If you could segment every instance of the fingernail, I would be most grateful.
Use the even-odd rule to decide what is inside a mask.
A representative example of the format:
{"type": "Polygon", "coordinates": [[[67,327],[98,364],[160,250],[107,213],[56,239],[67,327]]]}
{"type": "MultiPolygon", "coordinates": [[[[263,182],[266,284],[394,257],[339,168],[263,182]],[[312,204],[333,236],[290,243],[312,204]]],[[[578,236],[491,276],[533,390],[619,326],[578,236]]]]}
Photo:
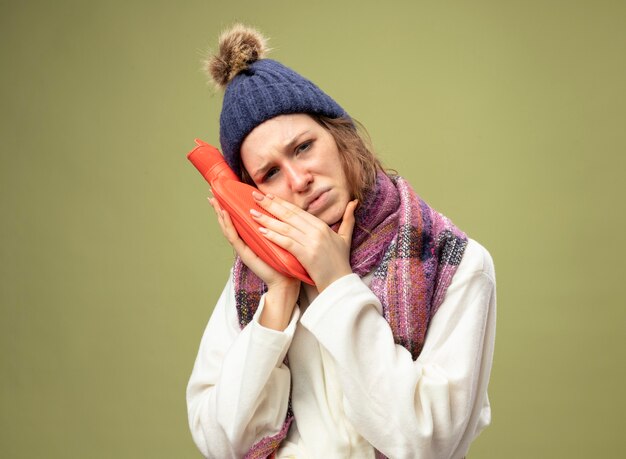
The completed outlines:
{"type": "Polygon", "coordinates": [[[255,217],[260,217],[263,215],[260,212],[254,209],[250,209],[250,213],[255,217]]]}
{"type": "Polygon", "coordinates": [[[258,230],[259,228],[259,232],[261,232],[263,234],[267,234],[268,230],[267,229],[263,227],[259,227],[258,230]]]}
{"type": "Polygon", "coordinates": [[[253,198],[259,201],[263,200],[264,196],[260,193],[256,191],[252,191],[253,198]]]}

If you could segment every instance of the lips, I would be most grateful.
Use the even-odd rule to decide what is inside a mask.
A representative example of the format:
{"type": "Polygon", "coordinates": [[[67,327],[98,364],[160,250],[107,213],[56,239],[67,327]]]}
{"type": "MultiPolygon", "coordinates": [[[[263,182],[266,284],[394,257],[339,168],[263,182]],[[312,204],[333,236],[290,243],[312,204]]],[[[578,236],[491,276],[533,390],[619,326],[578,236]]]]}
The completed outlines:
{"type": "Polygon", "coordinates": [[[316,200],[322,196],[322,195],[330,190],[330,188],[326,187],[316,191],[305,203],[304,210],[308,211],[312,204],[314,204],[316,200]]]}

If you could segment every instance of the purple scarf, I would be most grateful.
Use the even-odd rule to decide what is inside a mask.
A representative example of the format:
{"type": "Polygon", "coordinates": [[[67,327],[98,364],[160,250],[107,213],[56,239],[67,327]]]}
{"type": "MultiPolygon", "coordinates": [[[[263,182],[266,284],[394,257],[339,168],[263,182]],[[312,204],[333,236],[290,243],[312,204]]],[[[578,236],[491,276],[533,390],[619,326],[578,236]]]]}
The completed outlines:
{"type": "MultiPolygon", "coordinates": [[[[460,262],[467,243],[467,237],[445,217],[427,205],[413,190],[405,180],[397,176],[388,177],[385,173],[379,171],[375,189],[368,194],[356,213],[356,223],[353,235],[350,259],[353,272],[362,277],[373,271],[370,288],[381,302],[384,316],[391,328],[395,342],[410,351],[414,361],[418,357],[423,347],[427,329],[431,319],[443,301],[446,291],[460,262]]],[[[244,328],[252,319],[262,295],[266,290],[265,284],[237,258],[234,267],[235,297],[240,326],[244,328]]],[[[286,436],[294,415],[289,402],[286,420],[280,432],[273,436],[263,438],[252,447],[245,458],[265,458],[272,455],[286,436]]]]}

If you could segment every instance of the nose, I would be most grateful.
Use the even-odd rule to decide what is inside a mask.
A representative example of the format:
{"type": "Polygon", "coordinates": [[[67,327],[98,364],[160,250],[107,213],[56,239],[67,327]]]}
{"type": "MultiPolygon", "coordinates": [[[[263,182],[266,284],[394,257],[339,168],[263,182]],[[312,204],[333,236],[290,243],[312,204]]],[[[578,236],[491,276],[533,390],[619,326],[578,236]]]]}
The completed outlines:
{"type": "Polygon", "coordinates": [[[300,165],[296,165],[292,164],[287,167],[287,175],[289,180],[289,184],[293,192],[302,192],[307,190],[313,179],[312,174],[304,167],[300,165]]]}

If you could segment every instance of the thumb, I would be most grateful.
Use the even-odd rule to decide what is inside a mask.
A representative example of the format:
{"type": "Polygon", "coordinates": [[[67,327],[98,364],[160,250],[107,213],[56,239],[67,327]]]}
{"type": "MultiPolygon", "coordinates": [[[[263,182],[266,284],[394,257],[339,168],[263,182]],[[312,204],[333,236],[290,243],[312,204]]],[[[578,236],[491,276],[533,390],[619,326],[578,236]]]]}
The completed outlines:
{"type": "Polygon", "coordinates": [[[358,200],[356,199],[349,202],[343,215],[341,224],[337,232],[337,234],[343,238],[346,242],[350,243],[351,241],[353,230],[355,225],[355,221],[354,212],[358,204],[358,200]]]}

